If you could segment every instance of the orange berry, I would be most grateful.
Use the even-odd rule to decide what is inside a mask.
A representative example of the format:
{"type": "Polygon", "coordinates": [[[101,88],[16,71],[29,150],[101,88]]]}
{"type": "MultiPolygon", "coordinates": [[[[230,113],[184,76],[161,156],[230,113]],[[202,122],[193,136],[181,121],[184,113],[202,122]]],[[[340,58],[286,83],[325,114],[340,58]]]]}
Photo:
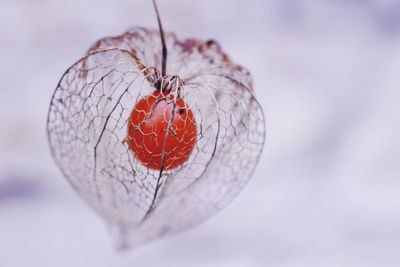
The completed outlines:
{"type": "Polygon", "coordinates": [[[171,170],[181,165],[187,161],[196,143],[196,134],[197,136],[196,124],[193,113],[182,98],[177,99],[174,108],[174,97],[172,94],[155,91],[150,95],[146,96],[139,100],[131,113],[128,123],[128,137],[130,149],[141,163],[150,169],[160,170],[162,166],[162,156],[164,152],[164,170],[171,170]],[[168,125],[171,120],[171,124],[168,132],[168,125]]]}

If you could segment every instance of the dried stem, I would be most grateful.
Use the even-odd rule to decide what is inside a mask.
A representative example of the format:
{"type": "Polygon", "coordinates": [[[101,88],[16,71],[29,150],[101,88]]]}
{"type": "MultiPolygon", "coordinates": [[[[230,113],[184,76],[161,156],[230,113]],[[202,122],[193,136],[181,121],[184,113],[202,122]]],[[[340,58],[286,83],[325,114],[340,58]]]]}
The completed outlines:
{"type": "Polygon", "coordinates": [[[164,77],[166,74],[167,53],[167,48],[166,46],[164,33],[160,17],[158,9],[156,2],[156,0],[153,0],[153,4],[156,14],[159,28],[161,41],[162,45],[162,76],[164,77]]]}

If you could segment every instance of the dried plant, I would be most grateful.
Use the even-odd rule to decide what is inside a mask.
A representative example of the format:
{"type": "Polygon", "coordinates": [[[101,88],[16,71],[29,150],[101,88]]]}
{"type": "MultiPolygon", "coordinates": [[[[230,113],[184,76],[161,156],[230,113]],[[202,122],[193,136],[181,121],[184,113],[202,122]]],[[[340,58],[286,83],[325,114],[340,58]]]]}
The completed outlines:
{"type": "Polygon", "coordinates": [[[52,97],[48,117],[47,129],[52,154],[58,166],[74,188],[113,228],[119,239],[121,248],[136,246],[142,243],[195,225],[215,214],[229,203],[243,188],[253,173],[263,148],[265,131],[263,112],[254,95],[251,76],[248,71],[232,62],[215,41],[203,41],[195,39],[180,40],[172,33],[164,33],[155,3],[160,30],[136,27],[119,36],[101,39],[79,60],[64,73],[52,97]]]}

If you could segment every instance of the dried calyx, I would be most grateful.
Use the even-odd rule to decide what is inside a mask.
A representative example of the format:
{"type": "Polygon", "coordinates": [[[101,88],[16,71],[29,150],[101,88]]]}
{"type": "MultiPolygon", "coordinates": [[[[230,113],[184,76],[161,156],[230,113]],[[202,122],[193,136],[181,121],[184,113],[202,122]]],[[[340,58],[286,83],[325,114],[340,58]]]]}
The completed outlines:
{"type": "Polygon", "coordinates": [[[49,142],[53,157],[64,175],[79,194],[114,228],[122,247],[135,246],[167,234],[179,231],[200,223],[224,208],[244,187],[255,169],[263,148],[265,137],[265,125],[262,109],[254,95],[251,75],[246,69],[234,63],[215,41],[204,41],[192,38],[181,41],[174,33],[164,32],[158,15],[159,30],[136,27],[119,36],[107,37],[96,42],[85,55],[64,72],[51,99],[47,124],[49,142]]]}

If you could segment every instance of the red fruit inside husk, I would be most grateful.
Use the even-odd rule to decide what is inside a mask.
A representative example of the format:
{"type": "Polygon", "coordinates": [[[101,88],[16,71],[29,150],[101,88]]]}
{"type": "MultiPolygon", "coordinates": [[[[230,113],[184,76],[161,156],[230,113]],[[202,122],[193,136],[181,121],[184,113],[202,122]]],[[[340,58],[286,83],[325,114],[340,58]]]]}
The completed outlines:
{"type": "Polygon", "coordinates": [[[170,170],[179,167],[187,161],[196,143],[196,134],[197,136],[196,123],[193,113],[186,103],[183,98],[174,99],[173,94],[157,91],[149,95],[144,97],[138,101],[131,113],[128,123],[128,142],[131,150],[139,161],[145,166],[150,169],[157,170],[161,170],[163,164],[163,170],[170,170]]]}

